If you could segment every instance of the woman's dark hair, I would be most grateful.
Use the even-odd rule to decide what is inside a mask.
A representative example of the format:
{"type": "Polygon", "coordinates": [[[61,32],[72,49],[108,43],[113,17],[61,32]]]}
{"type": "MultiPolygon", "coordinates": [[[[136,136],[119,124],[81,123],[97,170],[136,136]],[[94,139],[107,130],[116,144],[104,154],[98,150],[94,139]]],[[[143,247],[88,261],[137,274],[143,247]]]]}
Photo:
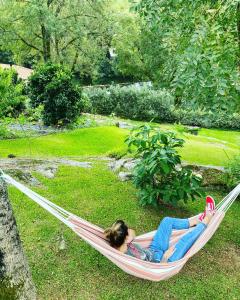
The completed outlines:
{"type": "Polygon", "coordinates": [[[106,238],[109,242],[112,247],[119,247],[124,243],[125,239],[128,234],[128,226],[121,220],[117,220],[112,226],[104,231],[104,234],[106,238]]]}

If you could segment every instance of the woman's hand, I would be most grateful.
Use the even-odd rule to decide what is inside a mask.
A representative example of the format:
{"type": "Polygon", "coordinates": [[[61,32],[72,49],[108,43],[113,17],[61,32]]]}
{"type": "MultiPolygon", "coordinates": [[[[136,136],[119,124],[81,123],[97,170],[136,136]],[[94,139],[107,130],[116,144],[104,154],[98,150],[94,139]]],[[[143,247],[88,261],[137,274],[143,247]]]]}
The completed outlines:
{"type": "Polygon", "coordinates": [[[136,236],[135,231],[132,229],[128,229],[128,234],[126,238],[126,243],[130,243],[136,236]]]}
{"type": "Polygon", "coordinates": [[[174,246],[171,247],[167,250],[165,252],[163,256],[162,262],[167,262],[170,257],[172,256],[175,251],[176,250],[174,246]]]}

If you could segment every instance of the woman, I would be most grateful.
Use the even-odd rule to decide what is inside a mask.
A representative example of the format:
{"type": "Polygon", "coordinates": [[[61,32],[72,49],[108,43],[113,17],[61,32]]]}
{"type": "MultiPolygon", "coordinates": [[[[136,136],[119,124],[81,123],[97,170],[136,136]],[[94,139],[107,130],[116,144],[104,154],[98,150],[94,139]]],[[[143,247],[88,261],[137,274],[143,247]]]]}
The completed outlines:
{"type": "Polygon", "coordinates": [[[105,230],[105,236],[111,246],[115,248],[121,252],[134,257],[147,261],[159,263],[160,262],[172,262],[181,259],[204,231],[212,218],[215,211],[215,206],[214,199],[208,195],[206,199],[207,204],[205,210],[202,214],[190,219],[182,219],[166,217],[162,220],[148,249],[142,248],[139,244],[131,242],[135,239],[135,233],[133,229],[128,228],[126,224],[121,220],[117,220],[109,229],[105,230]],[[193,230],[186,234],[173,246],[169,248],[169,243],[172,232],[172,230],[176,230],[187,229],[196,226],[193,230]]]}

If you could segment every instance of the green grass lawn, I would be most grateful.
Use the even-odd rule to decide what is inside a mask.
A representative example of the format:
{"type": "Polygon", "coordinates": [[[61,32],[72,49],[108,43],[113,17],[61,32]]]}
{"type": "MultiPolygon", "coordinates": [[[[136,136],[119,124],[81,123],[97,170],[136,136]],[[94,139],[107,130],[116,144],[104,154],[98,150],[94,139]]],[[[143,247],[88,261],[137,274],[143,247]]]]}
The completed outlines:
{"type": "MultiPolygon", "coordinates": [[[[177,275],[166,281],[156,283],[142,280],[126,274],[88,245],[61,223],[15,189],[10,187],[10,196],[25,249],[39,295],[39,299],[77,299],[81,300],[90,299],[227,299],[239,299],[240,263],[240,201],[236,202],[226,216],[218,231],[205,247],[187,263],[183,270],[177,275]],[[59,235],[63,235],[67,246],[66,250],[61,251],[57,248],[59,235]]],[[[167,216],[187,217],[195,214],[203,209],[204,199],[189,203],[186,207],[171,210],[161,207],[157,209],[140,207],[137,201],[135,188],[128,182],[120,182],[115,174],[108,170],[105,162],[99,162],[91,169],[83,169],[75,167],[61,167],[54,179],[47,179],[39,175],[36,175],[43,185],[35,190],[56,203],[96,224],[105,227],[109,225],[118,218],[126,220],[130,226],[134,227],[139,234],[155,229],[162,217],[167,216]]],[[[224,196],[220,192],[211,192],[218,201],[224,196]]]]}
{"type": "MultiPolygon", "coordinates": [[[[10,195],[20,232],[40,299],[75,299],[79,300],[92,299],[187,299],[239,299],[240,258],[240,205],[239,201],[234,204],[218,231],[202,251],[189,261],[180,274],[166,281],[156,283],[142,280],[126,274],[93,249],[57,220],[13,188],[9,188],[10,195]],[[67,247],[64,251],[60,251],[58,247],[58,238],[63,234],[67,247]]],[[[94,160],[93,169],[82,169],[77,167],[61,166],[54,179],[47,179],[39,175],[35,174],[42,184],[36,191],[63,207],[86,219],[103,227],[109,226],[113,221],[119,218],[123,219],[140,234],[155,229],[163,216],[187,217],[195,214],[203,209],[204,203],[203,198],[184,207],[172,210],[162,207],[156,209],[139,207],[136,195],[136,191],[130,182],[120,182],[116,175],[107,168],[106,162],[94,160]]],[[[99,127],[79,129],[66,132],[33,138],[0,141],[0,157],[5,157],[9,154],[14,154],[18,157],[46,158],[63,157],[72,157],[76,159],[85,159],[90,156],[105,156],[110,152],[127,150],[124,140],[129,131],[112,126],[103,126],[99,127]]],[[[225,165],[230,158],[238,154],[240,149],[239,132],[201,129],[198,136],[177,133],[186,140],[185,146],[179,150],[184,160],[194,163],[217,165],[225,165]]],[[[163,124],[159,126],[164,130],[176,130],[174,125],[163,124]]],[[[210,191],[218,201],[223,197],[223,193],[210,191]]]]}
{"type": "MultiPolygon", "coordinates": [[[[115,150],[120,151],[126,149],[126,145],[124,144],[124,140],[129,131],[112,126],[104,126],[102,127],[79,129],[67,132],[32,138],[28,139],[24,138],[13,140],[6,140],[0,141],[0,157],[7,157],[8,154],[13,154],[19,157],[50,157],[81,156],[104,155],[115,150]]],[[[229,159],[239,154],[240,150],[240,132],[205,129],[201,129],[198,136],[187,134],[182,135],[178,133],[186,142],[183,148],[179,150],[183,160],[190,162],[202,164],[218,165],[225,166],[229,159]]],[[[160,125],[163,130],[175,130],[174,125],[160,125]]]]}

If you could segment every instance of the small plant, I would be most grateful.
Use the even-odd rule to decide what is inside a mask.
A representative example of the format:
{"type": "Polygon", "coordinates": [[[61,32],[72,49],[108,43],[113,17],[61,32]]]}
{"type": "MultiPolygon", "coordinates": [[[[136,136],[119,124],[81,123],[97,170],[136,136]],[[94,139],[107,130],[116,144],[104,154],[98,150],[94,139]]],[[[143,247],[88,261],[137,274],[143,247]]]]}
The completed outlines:
{"type": "Polygon", "coordinates": [[[11,132],[7,127],[5,124],[0,124],[0,140],[3,139],[9,139],[14,137],[14,134],[12,133],[11,132]]]}
{"type": "Polygon", "coordinates": [[[229,163],[226,169],[226,180],[227,186],[231,189],[235,187],[236,185],[240,183],[240,155],[238,156],[237,156],[229,162],[229,163]]]}
{"type": "Polygon", "coordinates": [[[180,168],[181,160],[176,148],[182,147],[185,140],[177,138],[175,134],[171,132],[164,132],[148,125],[143,125],[132,130],[126,141],[129,151],[135,151],[135,157],[140,158],[140,159],[133,171],[133,181],[137,189],[139,189],[140,202],[143,206],[148,204],[156,206],[161,203],[173,205],[176,205],[179,200],[183,200],[185,203],[190,197],[193,201],[196,196],[202,196],[201,186],[202,178],[196,175],[188,168],[180,168]]]}
{"type": "Polygon", "coordinates": [[[107,153],[107,155],[108,157],[117,159],[117,160],[122,158],[122,157],[126,156],[127,152],[126,154],[126,150],[122,149],[113,149],[113,150],[107,153]]]}
{"type": "Polygon", "coordinates": [[[0,118],[7,117],[16,117],[24,110],[25,106],[26,97],[23,94],[23,83],[18,79],[16,71],[12,69],[2,69],[0,66],[0,118]]]}

